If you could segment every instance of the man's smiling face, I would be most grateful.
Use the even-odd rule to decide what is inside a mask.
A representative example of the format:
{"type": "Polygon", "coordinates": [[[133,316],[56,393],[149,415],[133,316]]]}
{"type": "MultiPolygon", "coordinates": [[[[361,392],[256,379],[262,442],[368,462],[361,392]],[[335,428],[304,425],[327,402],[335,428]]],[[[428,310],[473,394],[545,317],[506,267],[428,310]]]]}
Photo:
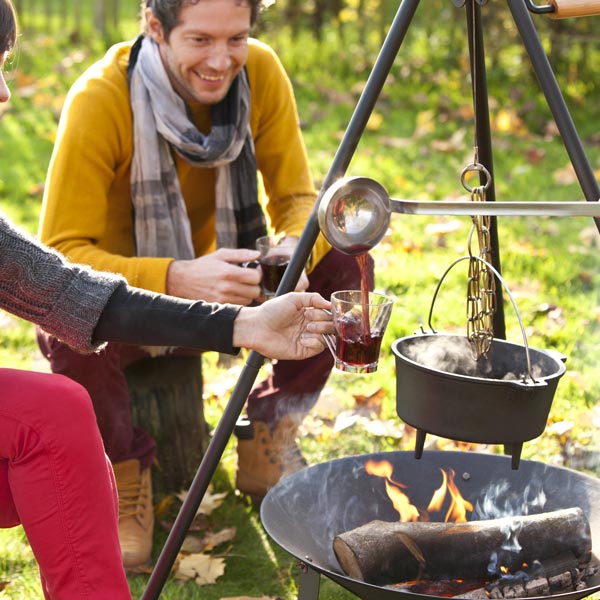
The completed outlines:
{"type": "Polygon", "coordinates": [[[172,30],[167,41],[164,36],[161,24],[153,15],[148,15],[148,26],[151,36],[159,45],[161,57],[171,83],[176,92],[186,101],[212,105],[217,103],[225,97],[234,79],[244,66],[248,52],[248,42],[251,26],[251,10],[250,5],[239,0],[199,0],[198,2],[184,6],[181,10],[178,23],[172,30]]]}

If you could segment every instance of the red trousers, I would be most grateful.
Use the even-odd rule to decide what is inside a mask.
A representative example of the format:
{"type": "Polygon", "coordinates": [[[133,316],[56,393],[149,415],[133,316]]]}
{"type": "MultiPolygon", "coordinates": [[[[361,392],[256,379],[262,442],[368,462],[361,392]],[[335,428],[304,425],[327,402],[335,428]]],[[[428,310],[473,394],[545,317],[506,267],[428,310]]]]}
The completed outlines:
{"type": "Polygon", "coordinates": [[[122,565],[118,536],[118,515],[116,486],[111,466],[106,456],[89,396],[82,386],[63,376],[0,368],[0,527],[7,528],[22,524],[38,564],[45,598],[56,600],[130,600],[131,595],[122,565]]]}
{"type": "MultiPolygon", "coordinates": [[[[129,392],[123,369],[137,360],[148,356],[141,347],[110,343],[99,353],[91,355],[83,355],[38,328],[38,343],[43,354],[49,360],[52,371],[70,377],[85,387],[93,402],[98,424],[108,456],[113,464],[134,458],[140,460],[142,470],[152,465],[155,453],[155,442],[149,433],[133,425],[129,392]]],[[[248,397],[247,413],[251,421],[263,421],[273,426],[284,414],[295,413],[305,414],[313,407],[326,383],[334,362],[329,352],[325,351],[318,355],[304,361],[281,360],[274,363],[272,375],[254,387],[248,397]]],[[[328,300],[334,291],[361,288],[361,275],[356,258],[331,249],[309,275],[309,291],[319,293],[328,300]]],[[[374,289],[374,261],[369,257],[367,267],[369,289],[374,289]]],[[[177,350],[176,353],[189,353],[194,351],[177,350]]]]}

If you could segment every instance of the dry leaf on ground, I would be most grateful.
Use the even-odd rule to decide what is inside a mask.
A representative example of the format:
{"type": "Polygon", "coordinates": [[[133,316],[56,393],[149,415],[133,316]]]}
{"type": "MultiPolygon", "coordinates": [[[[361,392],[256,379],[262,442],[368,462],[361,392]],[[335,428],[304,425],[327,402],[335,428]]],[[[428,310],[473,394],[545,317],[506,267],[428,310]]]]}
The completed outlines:
{"type": "Polygon", "coordinates": [[[199,553],[206,549],[205,540],[197,536],[191,535],[187,535],[184,540],[181,546],[181,552],[187,554],[195,553],[199,553]]]}
{"type": "MultiPolygon", "coordinates": [[[[223,503],[229,492],[227,492],[212,494],[210,486],[201,502],[196,513],[196,516],[202,514],[209,515],[223,503]]],[[[184,502],[187,497],[188,493],[187,491],[182,491],[175,495],[180,500],[184,502]]]]}
{"type": "Polygon", "coordinates": [[[372,393],[367,395],[357,394],[353,395],[357,411],[362,414],[369,413],[379,416],[381,413],[383,400],[385,399],[386,393],[383,388],[379,388],[372,393]]]}
{"type": "Polygon", "coordinates": [[[156,518],[159,519],[164,519],[167,515],[172,506],[174,501],[174,497],[172,495],[168,495],[163,498],[156,504],[154,509],[156,518]]]}
{"type": "Polygon", "coordinates": [[[185,580],[193,579],[198,585],[213,584],[225,571],[225,559],[205,554],[190,554],[179,561],[176,574],[177,578],[185,580]]]}
{"type": "Polygon", "coordinates": [[[203,541],[205,546],[203,550],[209,551],[220,545],[224,543],[232,540],[236,537],[237,529],[234,527],[230,528],[226,528],[214,533],[209,533],[204,537],[203,541]]]}

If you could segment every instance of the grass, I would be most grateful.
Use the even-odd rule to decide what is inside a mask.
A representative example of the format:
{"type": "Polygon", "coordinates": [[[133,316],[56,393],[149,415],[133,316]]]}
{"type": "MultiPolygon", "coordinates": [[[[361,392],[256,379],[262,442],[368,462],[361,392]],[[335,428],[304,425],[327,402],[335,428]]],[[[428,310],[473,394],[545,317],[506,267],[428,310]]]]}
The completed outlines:
{"type": "MultiPolygon", "coordinates": [[[[557,350],[568,357],[567,372],[559,384],[545,434],[525,444],[522,457],[570,467],[575,455],[591,458],[577,463],[577,468],[600,476],[592,458],[598,454],[600,376],[597,369],[600,346],[600,266],[598,233],[590,219],[554,219],[540,217],[501,220],[499,230],[503,277],[515,297],[531,347],[557,350]]],[[[353,376],[333,372],[318,404],[305,422],[302,450],[311,464],[368,452],[412,449],[415,435],[395,415],[395,363],[390,347],[393,340],[413,333],[427,318],[436,285],[453,260],[467,253],[469,218],[393,216],[389,234],[375,249],[377,288],[395,296],[396,301],[376,375],[353,376]],[[363,398],[378,399],[380,415],[342,429],[341,417],[352,415],[363,398]],[[368,424],[379,423],[384,432],[376,435],[368,424]]],[[[416,59],[424,41],[417,38],[401,65],[410,76],[410,86],[396,73],[384,90],[347,173],[377,178],[393,196],[428,200],[462,198],[466,193],[460,183],[460,172],[473,159],[469,85],[455,69],[445,72],[445,63],[433,55],[425,70],[416,59]],[[443,83],[444,95],[431,83],[443,83]]],[[[96,39],[85,48],[73,46],[59,37],[25,36],[14,64],[14,98],[0,120],[0,200],[4,211],[31,233],[36,231],[43,182],[62,98],[74,78],[103,48],[96,39]]],[[[226,553],[226,573],[216,584],[202,587],[169,579],[161,598],[217,599],[238,596],[296,598],[299,570],[295,561],[266,536],[257,511],[234,492],[235,444],[231,439],[214,477],[214,492],[229,492],[224,504],[200,524],[206,529],[236,528],[237,535],[226,553]]],[[[368,72],[368,64],[349,48],[339,53],[334,37],[321,47],[304,37],[292,46],[284,30],[267,38],[280,52],[295,85],[303,128],[316,181],[320,183],[328,170],[368,72]]],[[[527,87],[526,100],[536,102],[536,110],[528,110],[525,100],[509,104],[514,81],[504,97],[491,98],[496,196],[500,200],[581,200],[581,192],[568,167],[569,160],[558,136],[547,134],[546,125],[551,121],[534,88],[527,87]]],[[[42,599],[35,563],[20,527],[0,532],[0,580],[7,581],[0,598],[42,599]]],[[[0,363],[21,368],[48,368],[40,361],[31,326],[3,316],[0,339],[0,363]]],[[[465,331],[465,271],[458,265],[446,278],[435,306],[434,323],[440,331],[465,331]]],[[[204,360],[206,419],[216,427],[244,360],[240,358],[225,370],[210,353],[204,360]]],[[[575,104],[574,117],[584,133],[585,148],[593,168],[600,171],[600,149],[594,135],[597,119],[591,102],[575,104]]],[[[521,343],[520,323],[504,295],[508,340],[521,343]]],[[[330,581],[322,577],[320,599],[354,598],[330,581]]],[[[177,502],[160,517],[155,540],[155,558],[167,535],[160,523],[171,521],[177,502]]],[[[148,580],[146,574],[129,577],[134,598],[140,597],[148,580]]],[[[457,447],[451,440],[436,440],[440,449],[457,447]]],[[[500,447],[477,448],[500,453],[500,447]]],[[[491,88],[503,90],[496,81],[491,88]]]]}

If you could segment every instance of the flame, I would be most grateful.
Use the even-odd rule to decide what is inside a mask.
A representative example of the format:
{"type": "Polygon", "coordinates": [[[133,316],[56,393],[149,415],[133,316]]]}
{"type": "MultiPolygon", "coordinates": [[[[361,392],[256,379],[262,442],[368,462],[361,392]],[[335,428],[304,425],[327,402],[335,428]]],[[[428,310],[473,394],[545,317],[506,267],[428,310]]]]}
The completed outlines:
{"type": "Polygon", "coordinates": [[[429,512],[440,512],[448,495],[450,496],[450,502],[443,521],[450,522],[467,522],[467,512],[472,512],[474,508],[472,503],[463,498],[454,480],[456,472],[451,468],[447,472],[441,469],[442,477],[442,484],[435,490],[427,507],[426,511],[421,511],[411,502],[409,496],[400,490],[407,488],[405,484],[392,480],[393,465],[387,461],[378,461],[368,460],[365,464],[365,469],[368,474],[385,479],[386,490],[392,504],[400,516],[400,521],[406,522],[411,521],[424,521],[429,520],[429,512]]]}
{"type": "Polygon", "coordinates": [[[400,490],[406,487],[405,485],[392,479],[393,467],[388,461],[376,461],[370,460],[365,463],[365,469],[367,473],[385,479],[386,491],[395,509],[400,514],[400,520],[406,522],[419,520],[419,511],[410,501],[407,495],[400,490]]]}
{"type": "MultiPolygon", "coordinates": [[[[467,522],[466,513],[467,511],[472,512],[474,508],[473,504],[463,498],[454,481],[455,471],[451,468],[447,477],[447,483],[448,491],[451,497],[451,503],[445,517],[445,521],[462,522],[467,522]]],[[[446,480],[446,474],[443,472],[446,480]]]]}

